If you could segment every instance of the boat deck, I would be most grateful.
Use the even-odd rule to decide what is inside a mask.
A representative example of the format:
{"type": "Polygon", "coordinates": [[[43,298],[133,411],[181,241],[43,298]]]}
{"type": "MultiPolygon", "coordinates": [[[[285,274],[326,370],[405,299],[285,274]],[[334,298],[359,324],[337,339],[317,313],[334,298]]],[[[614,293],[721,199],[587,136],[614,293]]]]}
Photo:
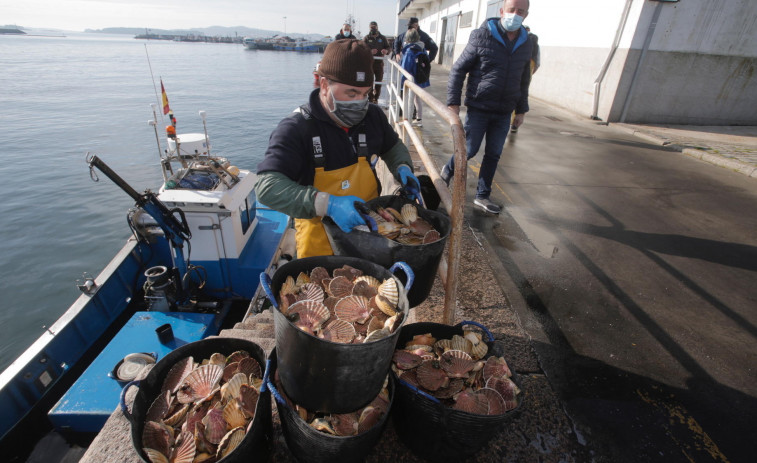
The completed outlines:
{"type": "MultiPolygon", "coordinates": [[[[512,369],[521,375],[524,398],[520,413],[489,444],[469,460],[480,462],[526,461],[591,461],[588,449],[580,443],[583,437],[577,436],[570,421],[540,368],[535,354],[529,344],[529,340],[494,275],[499,271],[487,256],[487,252],[470,228],[464,228],[460,275],[475,275],[475,279],[462,277],[459,288],[456,321],[475,320],[487,326],[494,335],[498,343],[503,343],[504,351],[512,369]]],[[[120,410],[115,410],[81,459],[80,463],[138,463],[142,461],[133,448],[129,423],[120,410]]],[[[257,343],[269,354],[275,345],[272,313],[268,309],[229,329],[221,331],[220,336],[245,338],[257,343]]],[[[390,419],[381,439],[365,460],[371,462],[397,461],[408,462],[424,461],[401,444],[390,419]]],[[[440,321],[443,305],[443,287],[438,276],[429,298],[411,311],[408,323],[423,321],[440,321]]],[[[287,448],[279,422],[275,404],[273,404],[274,431],[272,452],[269,461],[282,462],[296,461],[287,448]]],[[[133,399],[136,389],[132,388],[127,397],[128,404],[133,399]]]]}

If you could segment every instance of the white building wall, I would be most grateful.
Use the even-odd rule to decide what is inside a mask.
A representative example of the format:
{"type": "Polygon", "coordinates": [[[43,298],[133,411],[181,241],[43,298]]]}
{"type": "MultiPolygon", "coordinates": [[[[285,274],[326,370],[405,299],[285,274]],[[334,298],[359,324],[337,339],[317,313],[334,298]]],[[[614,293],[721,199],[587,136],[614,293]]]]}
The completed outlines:
{"type": "MultiPolygon", "coordinates": [[[[534,76],[530,91],[531,95],[587,116],[594,115],[606,121],[693,124],[757,124],[757,81],[754,76],[757,65],[757,0],[683,0],[679,2],[663,2],[644,0],[532,0],[529,14],[525,22],[538,37],[541,50],[541,68],[534,76]],[[617,47],[613,53],[613,45],[627,1],[631,6],[617,47]],[[611,59],[599,85],[595,85],[610,54],[611,59]]],[[[455,59],[460,55],[473,28],[479,27],[485,18],[488,0],[415,0],[410,6],[423,5],[423,10],[412,14],[420,18],[421,28],[430,34],[438,44],[442,44],[441,25],[444,17],[474,11],[471,27],[458,27],[454,52],[455,59]]],[[[448,60],[442,64],[449,68],[452,63],[448,60]]]]}

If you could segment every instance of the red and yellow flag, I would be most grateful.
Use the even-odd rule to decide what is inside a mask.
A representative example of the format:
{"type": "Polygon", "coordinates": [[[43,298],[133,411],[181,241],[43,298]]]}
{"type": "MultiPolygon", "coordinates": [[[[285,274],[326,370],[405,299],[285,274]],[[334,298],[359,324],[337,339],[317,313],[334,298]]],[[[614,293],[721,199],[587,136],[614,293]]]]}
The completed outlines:
{"type": "Polygon", "coordinates": [[[161,89],[162,95],[163,113],[164,115],[169,113],[170,109],[168,100],[166,92],[161,77],[161,89]]]}

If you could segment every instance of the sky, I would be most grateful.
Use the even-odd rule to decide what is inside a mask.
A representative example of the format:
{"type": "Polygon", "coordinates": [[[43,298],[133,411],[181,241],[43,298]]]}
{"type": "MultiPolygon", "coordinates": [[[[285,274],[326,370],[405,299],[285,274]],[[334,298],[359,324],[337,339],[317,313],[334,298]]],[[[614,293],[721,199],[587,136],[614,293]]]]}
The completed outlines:
{"type": "Polygon", "coordinates": [[[333,36],[339,31],[349,12],[357,19],[357,28],[365,35],[370,21],[377,21],[381,31],[389,36],[394,34],[397,0],[0,0],[0,25],[14,24],[29,28],[58,29],[68,31],[80,31],[113,27],[127,27],[165,29],[202,28],[212,26],[240,26],[293,33],[316,33],[333,36]]]}

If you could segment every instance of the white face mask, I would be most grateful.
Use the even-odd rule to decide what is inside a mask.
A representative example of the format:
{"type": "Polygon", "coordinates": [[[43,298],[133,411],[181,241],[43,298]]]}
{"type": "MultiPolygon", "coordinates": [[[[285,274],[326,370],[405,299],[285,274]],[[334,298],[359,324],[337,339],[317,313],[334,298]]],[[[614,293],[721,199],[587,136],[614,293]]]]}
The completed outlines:
{"type": "Polygon", "coordinates": [[[518,15],[514,13],[505,13],[501,19],[501,23],[503,27],[506,31],[512,32],[517,30],[521,27],[524,17],[518,15]]]}
{"type": "Polygon", "coordinates": [[[349,37],[351,33],[350,31],[343,31],[343,34],[345,37],[349,37]]]}

